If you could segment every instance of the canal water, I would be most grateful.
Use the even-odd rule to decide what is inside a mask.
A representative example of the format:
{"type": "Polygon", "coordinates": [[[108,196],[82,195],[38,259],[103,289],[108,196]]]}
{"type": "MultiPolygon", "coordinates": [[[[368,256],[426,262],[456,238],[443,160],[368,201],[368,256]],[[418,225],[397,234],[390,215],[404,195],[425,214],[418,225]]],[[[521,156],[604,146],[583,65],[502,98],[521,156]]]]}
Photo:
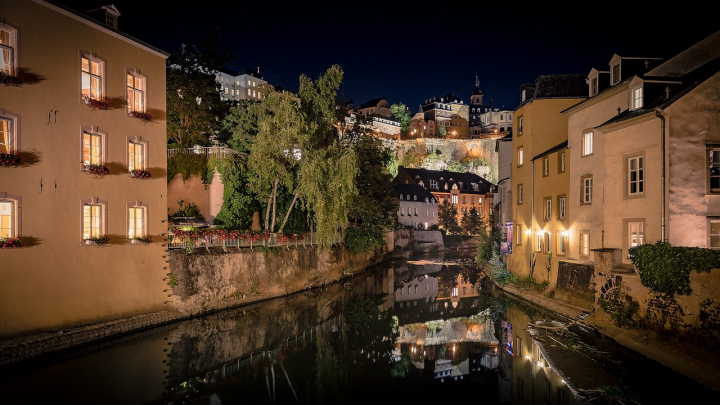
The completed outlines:
{"type": "Polygon", "coordinates": [[[469,256],[454,252],[389,261],[338,284],[166,326],[70,354],[50,356],[0,370],[0,404],[224,404],[349,404],[471,401],[486,404],[619,404],[720,403],[718,393],[614,343],[580,322],[562,320],[504,296],[483,280],[469,256]]]}

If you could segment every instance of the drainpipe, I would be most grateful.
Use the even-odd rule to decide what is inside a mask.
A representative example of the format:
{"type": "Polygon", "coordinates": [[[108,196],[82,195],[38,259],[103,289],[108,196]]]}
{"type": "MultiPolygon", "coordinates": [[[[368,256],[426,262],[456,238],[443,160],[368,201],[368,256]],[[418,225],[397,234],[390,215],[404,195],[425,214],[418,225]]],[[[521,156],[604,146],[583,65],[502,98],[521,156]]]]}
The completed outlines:
{"type": "Polygon", "coordinates": [[[534,237],[536,237],[534,227],[534,215],[535,217],[534,208],[534,161],[535,160],[531,161],[532,165],[531,198],[531,235],[530,245],[531,249],[531,255],[534,251],[534,237]]]}
{"type": "Polygon", "coordinates": [[[665,143],[665,118],[659,108],[656,108],[654,111],[655,115],[661,120],[661,135],[662,155],[661,164],[662,168],[661,175],[661,241],[666,241],[665,230],[665,185],[666,171],[665,152],[666,148],[665,143]]]}

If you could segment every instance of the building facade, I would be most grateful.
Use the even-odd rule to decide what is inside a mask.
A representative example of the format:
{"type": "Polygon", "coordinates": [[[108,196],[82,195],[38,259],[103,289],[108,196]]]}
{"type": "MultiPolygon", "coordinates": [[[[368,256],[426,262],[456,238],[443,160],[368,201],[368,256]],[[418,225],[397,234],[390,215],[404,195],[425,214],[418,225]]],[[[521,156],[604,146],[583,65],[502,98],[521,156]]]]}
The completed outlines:
{"type": "Polygon", "coordinates": [[[166,140],[166,81],[165,71],[168,54],[117,30],[117,13],[108,8],[106,18],[100,21],[59,5],[39,0],[4,1],[0,13],[0,36],[9,40],[2,42],[3,60],[13,62],[1,69],[20,78],[17,86],[0,86],[0,152],[20,158],[14,165],[0,167],[0,238],[21,240],[23,247],[0,249],[3,282],[0,286],[0,336],[6,337],[59,328],[67,328],[166,309],[168,285],[164,238],[167,231],[166,140]]]}
{"type": "Polygon", "coordinates": [[[437,213],[438,205],[438,200],[429,192],[424,188],[418,185],[401,183],[394,183],[393,185],[400,202],[398,213],[398,224],[404,227],[416,229],[429,229],[438,226],[438,217],[437,213]]]}
{"type": "Polygon", "coordinates": [[[262,85],[267,84],[263,77],[259,72],[259,66],[256,72],[247,68],[241,71],[226,69],[216,72],[216,80],[222,87],[220,93],[222,100],[253,100],[258,101],[262,99],[262,85]]]}

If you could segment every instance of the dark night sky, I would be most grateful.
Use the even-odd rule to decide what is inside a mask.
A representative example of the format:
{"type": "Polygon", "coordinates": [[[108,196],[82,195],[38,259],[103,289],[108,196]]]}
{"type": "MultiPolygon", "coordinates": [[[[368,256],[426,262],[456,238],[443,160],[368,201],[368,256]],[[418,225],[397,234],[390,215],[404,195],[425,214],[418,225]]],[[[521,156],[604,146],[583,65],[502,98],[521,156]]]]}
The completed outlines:
{"type": "MultiPolygon", "coordinates": [[[[233,49],[238,56],[235,68],[257,68],[269,83],[293,91],[297,90],[299,77],[303,74],[315,79],[333,64],[339,64],[345,73],[340,95],[357,105],[384,95],[389,103],[402,102],[414,113],[425,99],[453,92],[468,103],[477,71],[486,104],[491,100],[494,107],[514,108],[518,105],[520,84],[533,82],[541,74],[589,73],[591,67],[606,70],[612,55],[651,57],[670,56],[720,29],[720,19],[705,7],[686,2],[674,4],[674,9],[629,6],[619,2],[594,3],[595,10],[549,6],[535,10],[510,6],[461,6],[457,2],[444,8],[441,3],[416,3],[409,7],[389,4],[341,3],[314,5],[307,3],[287,5],[272,1],[237,2],[194,2],[192,6],[149,0],[116,0],[112,3],[120,12],[119,29],[168,53],[176,50],[183,38],[198,40],[213,28],[220,27],[222,42],[233,49]],[[679,4],[685,5],[688,11],[679,10],[679,4]],[[602,11],[616,7],[615,12],[602,11]]],[[[82,0],[55,0],[60,3],[79,11],[110,3],[82,0]]]]}

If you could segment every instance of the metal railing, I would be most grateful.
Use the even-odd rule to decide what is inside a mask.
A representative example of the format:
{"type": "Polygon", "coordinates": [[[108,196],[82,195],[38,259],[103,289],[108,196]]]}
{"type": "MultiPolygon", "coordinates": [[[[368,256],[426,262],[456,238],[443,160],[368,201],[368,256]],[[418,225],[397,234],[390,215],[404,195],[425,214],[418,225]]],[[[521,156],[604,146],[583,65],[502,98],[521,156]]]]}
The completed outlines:
{"type": "Polygon", "coordinates": [[[229,148],[224,146],[214,146],[208,147],[196,146],[191,148],[187,148],[167,149],[167,156],[170,157],[177,154],[196,154],[203,155],[206,157],[227,158],[231,155],[246,155],[246,154],[229,148]]]}
{"type": "MultiPolygon", "coordinates": [[[[225,251],[229,248],[237,248],[238,250],[242,248],[277,247],[294,247],[319,245],[315,232],[304,235],[301,239],[281,241],[281,234],[270,234],[268,238],[255,241],[243,238],[226,238],[216,237],[209,235],[191,239],[183,238],[173,238],[171,234],[168,243],[168,249],[192,249],[205,248],[207,251],[210,248],[221,248],[225,251]]],[[[329,243],[334,244],[344,243],[344,232],[342,232],[329,243]]]]}

